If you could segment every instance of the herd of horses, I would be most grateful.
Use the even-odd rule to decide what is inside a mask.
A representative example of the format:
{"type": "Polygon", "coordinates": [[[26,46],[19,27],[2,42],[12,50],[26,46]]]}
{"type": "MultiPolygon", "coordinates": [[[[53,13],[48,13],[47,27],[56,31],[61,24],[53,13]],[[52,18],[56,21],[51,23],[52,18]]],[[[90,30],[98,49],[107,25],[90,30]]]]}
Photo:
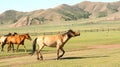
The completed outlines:
{"type": "MultiPolygon", "coordinates": [[[[80,32],[76,32],[70,29],[71,30],[69,30],[66,32],[62,34],[53,35],[49,36],[51,35],[44,35],[36,37],[33,41],[32,48],[31,56],[32,55],[35,53],[35,50],[37,55],[37,60],[43,60],[43,55],[42,57],[41,51],[44,46],[52,47],[56,47],[57,51],[57,60],[61,58],[64,54],[65,52],[63,48],[66,42],[71,38],[76,36],[80,36],[80,32]],[[36,51],[36,43],[38,45],[38,49],[36,51]],[[61,49],[62,53],[60,56],[59,53],[61,49]]],[[[9,33],[5,35],[0,37],[1,51],[4,51],[4,47],[7,43],[8,44],[7,51],[10,51],[12,47],[13,53],[15,51],[14,46],[15,43],[17,45],[16,50],[17,51],[18,51],[19,45],[23,45],[24,47],[25,53],[26,51],[26,46],[24,44],[25,39],[32,40],[29,34],[28,33],[24,34],[19,34],[15,32],[12,34],[13,33],[9,33]]]]}

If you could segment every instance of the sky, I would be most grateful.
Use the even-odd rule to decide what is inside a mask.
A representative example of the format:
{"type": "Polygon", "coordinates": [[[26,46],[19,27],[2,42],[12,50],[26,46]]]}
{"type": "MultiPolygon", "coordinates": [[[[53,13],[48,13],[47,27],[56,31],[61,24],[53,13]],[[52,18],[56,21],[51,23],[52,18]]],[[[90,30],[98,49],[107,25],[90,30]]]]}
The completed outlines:
{"type": "Polygon", "coordinates": [[[120,0],[0,0],[0,13],[2,13],[7,10],[15,10],[24,12],[28,12],[40,9],[44,9],[53,8],[61,4],[65,4],[72,5],[79,3],[83,1],[87,1],[98,2],[113,2],[120,1],[120,0]]]}

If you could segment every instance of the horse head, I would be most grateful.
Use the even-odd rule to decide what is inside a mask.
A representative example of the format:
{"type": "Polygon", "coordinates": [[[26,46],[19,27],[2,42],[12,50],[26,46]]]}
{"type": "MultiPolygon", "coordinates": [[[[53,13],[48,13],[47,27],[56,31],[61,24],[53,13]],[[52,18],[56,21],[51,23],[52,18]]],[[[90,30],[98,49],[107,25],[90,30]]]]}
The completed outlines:
{"type": "Polygon", "coordinates": [[[29,33],[25,34],[26,39],[31,40],[32,40],[29,34],[27,34],[29,33]]]}
{"type": "Polygon", "coordinates": [[[71,30],[68,30],[67,34],[69,37],[80,36],[80,32],[76,32],[70,29],[71,30]]]}

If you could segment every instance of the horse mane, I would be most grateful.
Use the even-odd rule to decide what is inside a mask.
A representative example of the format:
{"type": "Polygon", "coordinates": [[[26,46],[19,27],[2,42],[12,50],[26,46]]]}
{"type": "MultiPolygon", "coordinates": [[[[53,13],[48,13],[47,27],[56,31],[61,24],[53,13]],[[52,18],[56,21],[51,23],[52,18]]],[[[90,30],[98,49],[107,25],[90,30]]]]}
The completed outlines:
{"type": "Polygon", "coordinates": [[[3,36],[9,36],[13,34],[11,33],[9,33],[3,36]]]}
{"type": "Polygon", "coordinates": [[[62,34],[62,36],[65,36],[67,33],[67,35],[70,39],[72,37],[71,34],[71,33],[74,31],[70,29],[68,31],[62,34]]]}
{"type": "Polygon", "coordinates": [[[66,32],[61,35],[64,36],[68,33],[66,32]]]}
{"type": "Polygon", "coordinates": [[[19,33],[14,32],[13,36],[14,36],[19,33]]]}
{"type": "Polygon", "coordinates": [[[70,34],[71,30],[68,30],[68,31],[62,34],[62,36],[65,36],[67,34],[68,37],[71,38],[71,32],[70,34]]]}

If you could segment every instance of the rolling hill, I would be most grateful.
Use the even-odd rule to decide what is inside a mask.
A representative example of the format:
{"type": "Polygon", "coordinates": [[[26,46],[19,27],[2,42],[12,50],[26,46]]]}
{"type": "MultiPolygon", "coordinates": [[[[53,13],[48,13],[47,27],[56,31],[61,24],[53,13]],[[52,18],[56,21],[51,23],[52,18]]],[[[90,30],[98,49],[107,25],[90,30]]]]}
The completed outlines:
{"type": "Polygon", "coordinates": [[[77,4],[74,6],[82,9],[85,11],[89,12],[91,14],[90,17],[105,17],[111,15],[109,14],[113,14],[119,12],[120,12],[120,1],[116,2],[110,2],[112,3],[107,2],[103,3],[105,2],[93,2],[86,1],[82,2],[78,4],[77,4]]]}
{"type": "Polygon", "coordinates": [[[70,6],[72,5],[62,4],[53,8],[45,9],[35,10],[31,12],[21,12],[13,10],[9,10],[4,12],[5,13],[0,14],[0,24],[13,24],[11,25],[15,27],[20,26],[22,26],[34,24],[39,24],[43,23],[47,21],[57,22],[58,21],[66,21],[77,20],[83,18],[87,18],[98,17],[96,18],[102,17],[106,17],[108,21],[109,20],[119,20],[120,18],[120,16],[117,14],[120,14],[120,1],[114,2],[95,2],[85,1],[80,3],[70,6]]]}

